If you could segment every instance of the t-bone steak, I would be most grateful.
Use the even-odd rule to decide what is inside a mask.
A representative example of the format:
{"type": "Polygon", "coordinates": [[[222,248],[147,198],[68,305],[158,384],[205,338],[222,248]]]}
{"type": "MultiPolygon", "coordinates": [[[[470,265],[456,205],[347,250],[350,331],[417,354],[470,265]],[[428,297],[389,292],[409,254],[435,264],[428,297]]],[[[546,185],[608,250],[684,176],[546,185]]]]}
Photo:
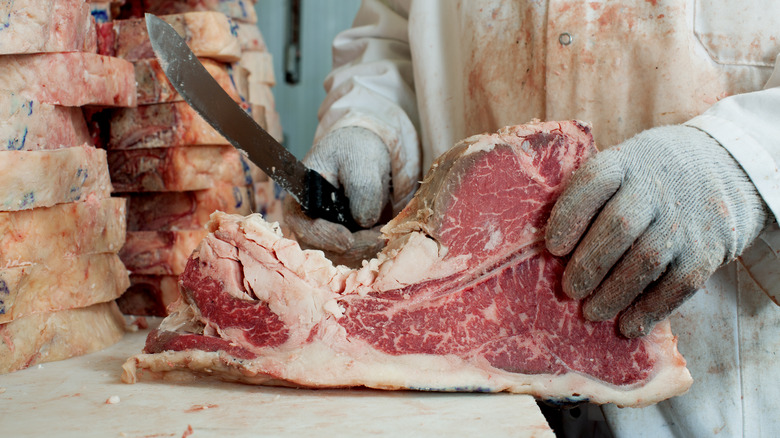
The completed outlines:
{"type": "Polygon", "coordinates": [[[173,314],[148,336],[144,352],[127,360],[123,380],[134,382],[139,368],[159,373],[184,370],[246,383],[320,387],[363,387],[447,391],[506,391],[531,394],[541,399],[565,402],[615,403],[620,406],[644,406],[684,392],[692,381],[667,322],[642,339],[629,339],[619,336],[615,321],[589,323],[582,316],[579,302],[565,298],[560,287],[565,260],[550,255],[544,248],[543,232],[551,207],[573,171],[595,150],[589,126],[578,122],[546,122],[505,128],[494,134],[473,136],[456,145],[436,161],[410,204],[382,230],[388,245],[375,257],[356,270],[334,265],[318,251],[301,250],[296,242],[284,238],[258,215],[243,217],[215,212],[209,225],[210,233],[193,254],[180,280],[181,301],[173,314]]]}

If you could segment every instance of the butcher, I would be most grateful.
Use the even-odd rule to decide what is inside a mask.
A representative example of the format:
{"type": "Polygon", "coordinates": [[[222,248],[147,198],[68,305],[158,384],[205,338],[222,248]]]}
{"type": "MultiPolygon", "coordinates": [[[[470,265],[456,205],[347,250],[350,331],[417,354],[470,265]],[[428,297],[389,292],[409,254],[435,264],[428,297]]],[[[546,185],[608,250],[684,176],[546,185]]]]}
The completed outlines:
{"type": "Polygon", "coordinates": [[[547,248],[555,255],[571,255],[564,274],[563,289],[572,299],[582,299],[583,316],[596,321],[618,317],[621,334],[628,337],[644,336],[662,319],[669,318],[695,382],[686,394],[643,409],[619,409],[612,405],[579,410],[579,419],[563,414],[565,432],[624,436],[776,436],[780,428],[780,366],[775,354],[780,348],[780,311],[774,303],[780,296],[780,231],[776,222],[780,215],[780,78],[780,1],[766,0],[747,2],[683,0],[607,1],[560,0],[396,1],[364,0],[351,28],[339,34],[333,42],[333,70],[325,81],[327,96],[321,107],[314,145],[303,161],[345,189],[354,218],[366,229],[352,234],[341,225],[308,218],[289,197],[285,206],[286,219],[301,243],[353,264],[376,253],[378,227],[407,203],[433,160],[463,137],[533,120],[581,120],[590,123],[600,153],[578,170],[554,208],[546,233],[547,248]]]}

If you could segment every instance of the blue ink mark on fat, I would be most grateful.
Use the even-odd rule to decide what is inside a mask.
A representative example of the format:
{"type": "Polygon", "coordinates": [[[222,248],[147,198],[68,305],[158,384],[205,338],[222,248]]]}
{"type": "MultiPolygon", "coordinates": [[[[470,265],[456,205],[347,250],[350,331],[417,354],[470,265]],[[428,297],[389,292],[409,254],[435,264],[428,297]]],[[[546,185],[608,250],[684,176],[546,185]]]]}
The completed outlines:
{"type": "Polygon", "coordinates": [[[34,101],[30,100],[23,105],[23,109],[26,106],[28,109],[28,116],[32,115],[33,113],[34,101]]]}
{"type": "Polygon", "coordinates": [[[26,142],[26,138],[28,134],[28,129],[29,128],[25,127],[22,133],[21,140],[19,137],[9,138],[7,144],[7,150],[14,151],[18,151],[24,149],[24,147],[26,142]]]}
{"type": "Polygon", "coordinates": [[[244,1],[240,0],[239,3],[241,9],[241,13],[243,18],[247,18],[248,16],[246,9],[246,5],[245,5],[244,1]]]}
{"type": "Polygon", "coordinates": [[[11,14],[10,11],[2,21],[0,21],[0,30],[6,29],[6,28],[10,27],[10,16],[11,14]]]}
{"type": "Polygon", "coordinates": [[[86,182],[88,175],[88,170],[80,167],[76,172],[76,178],[81,180],[76,182],[76,184],[71,187],[69,192],[72,200],[76,201],[80,200],[82,195],[81,191],[86,182]]]}
{"type": "Polygon", "coordinates": [[[245,181],[248,186],[252,186],[253,182],[251,174],[251,170],[245,159],[243,155],[239,155],[240,160],[244,174],[245,178],[245,181]]]}
{"type": "Polygon", "coordinates": [[[81,184],[84,185],[89,175],[88,174],[88,170],[84,168],[79,168],[77,172],[77,176],[81,175],[82,179],[81,180],[81,184]]]}
{"type": "Polygon", "coordinates": [[[233,193],[235,201],[235,208],[240,208],[243,204],[243,197],[240,188],[236,187],[233,187],[233,193]]]}
{"type": "MultiPolygon", "coordinates": [[[[239,89],[234,78],[234,70],[232,64],[227,64],[227,69],[230,80],[233,87],[237,90],[239,89]]],[[[246,100],[244,96],[239,94],[239,96],[242,102],[246,102],[246,100]]],[[[252,110],[248,111],[251,115],[251,111],[252,110]]]]}
{"type": "Polygon", "coordinates": [[[110,19],[106,10],[102,9],[92,9],[91,13],[97,23],[105,23],[109,21],[110,21],[110,19]]]}
{"type": "Polygon", "coordinates": [[[10,293],[10,291],[5,280],[1,279],[0,280],[0,295],[9,295],[10,293]]]}
{"type": "Polygon", "coordinates": [[[34,192],[29,192],[24,195],[20,204],[20,208],[23,209],[27,208],[29,206],[33,205],[35,201],[35,196],[34,192]]]}
{"type": "Polygon", "coordinates": [[[238,24],[234,21],[228,18],[229,25],[230,27],[230,31],[233,36],[238,37],[238,24]]]}
{"type": "Polygon", "coordinates": [[[274,181],[274,198],[279,200],[284,199],[286,195],[286,191],[278,184],[274,181]]]}

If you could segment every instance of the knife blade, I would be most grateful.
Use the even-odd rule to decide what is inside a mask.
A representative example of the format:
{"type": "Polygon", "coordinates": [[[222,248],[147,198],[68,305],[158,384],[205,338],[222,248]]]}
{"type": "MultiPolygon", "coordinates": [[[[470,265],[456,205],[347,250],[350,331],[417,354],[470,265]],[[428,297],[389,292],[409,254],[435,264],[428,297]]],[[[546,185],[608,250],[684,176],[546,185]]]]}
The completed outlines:
{"type": "Polygon", "coordinates": [[[230,142],[240,152],[244,152],[248,158],[291,195],[301,206],[303,211],[312,218],[321,218],[344,225],[351,231],[362,229],[354,220],[349,210],[349,202],[342,188],[337,188],[315,171],[308,168],[253,120],[221,87],[200,62],[187,45],[185,40],[166,22],[152,14],[146,13],[145,17],[148,32],[152,47],[161,67],[174,88],[195,111],[230,142]]]}

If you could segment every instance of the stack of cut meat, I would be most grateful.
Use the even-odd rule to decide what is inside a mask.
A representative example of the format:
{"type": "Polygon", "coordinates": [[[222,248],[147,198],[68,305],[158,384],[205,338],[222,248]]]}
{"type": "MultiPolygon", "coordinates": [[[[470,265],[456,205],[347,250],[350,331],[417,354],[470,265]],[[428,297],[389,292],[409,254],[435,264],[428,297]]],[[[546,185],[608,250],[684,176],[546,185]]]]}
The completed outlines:
{"type": "Polygon", "coordinates": [[[138,105],[134,108],[109,110],[92,116],[92,122],[99,127],[97,136],[106,147],[113,186],[128,200],[127,241],[119,256],[131,272],[131,286],[118,302],[122,311],[127,314],[164,316],[168,305],[178,296],[177,281],[191,252],[206,235],[205,223],[212,212],[217,210],[239,214],[248,214],[255,208],[266,212],[269,202],[256,206],[253,166],[187,104],[168,81],[152,51],[142,14],[146,12],[154,13],[172,25],[186,40],[192,51],[227,93],[248,111],[252,111],[248,75],[240,66],[244,47],[261,48],[260,38],[251,43],[242,41],[235,22],[223,12],[186,9],[187,5],[203,2],[128,1],[119,13],[122,18],[98,25],[98,49],[100,53],[121,57],[134,63],[138,105]]]}
{"type": "MultiPolygon", "coordinates": [[[[127,0],[121,11],[121,18],[142,18],[146,12],[158,15],[181,14],[189,12],[217,11],[226,15],[232,23],[232,29],[238,39],[241,52],[239,61],[231,64],[232,78],[239,93],[255,121],[279,141],[283,141],[283,132],[271,89],[276,83],[273,68],[273,59],[268,51],[261,32],[257,25],[257,15],[255,9],[255,0],[127,0]]],[[[250,164],[250,170],[254,183],[254,197],[256,209],[270,222],[279,222],[287,235],[292,237],[292,233],[284,225],[282,219],[282,202],[285,192],[257,167],[250,164]]]]}
{"type": "Polygon", "coordinates": [[[122,338],[124,322],[113,301],[129,286],[128,273],[117,254],[125,240],[125,200],[112,197],[105,150],[95,148],[89,135],[81,107],[91,105],[129,107],[135,105],[136,95],[132,65],[126,61],[96,54],[96,32],[89,5],[85,0],[12,0],[3,3],[0,27],[0,374],[22,369],[37,363],[63,359],[109,346],[122,338]]]}

